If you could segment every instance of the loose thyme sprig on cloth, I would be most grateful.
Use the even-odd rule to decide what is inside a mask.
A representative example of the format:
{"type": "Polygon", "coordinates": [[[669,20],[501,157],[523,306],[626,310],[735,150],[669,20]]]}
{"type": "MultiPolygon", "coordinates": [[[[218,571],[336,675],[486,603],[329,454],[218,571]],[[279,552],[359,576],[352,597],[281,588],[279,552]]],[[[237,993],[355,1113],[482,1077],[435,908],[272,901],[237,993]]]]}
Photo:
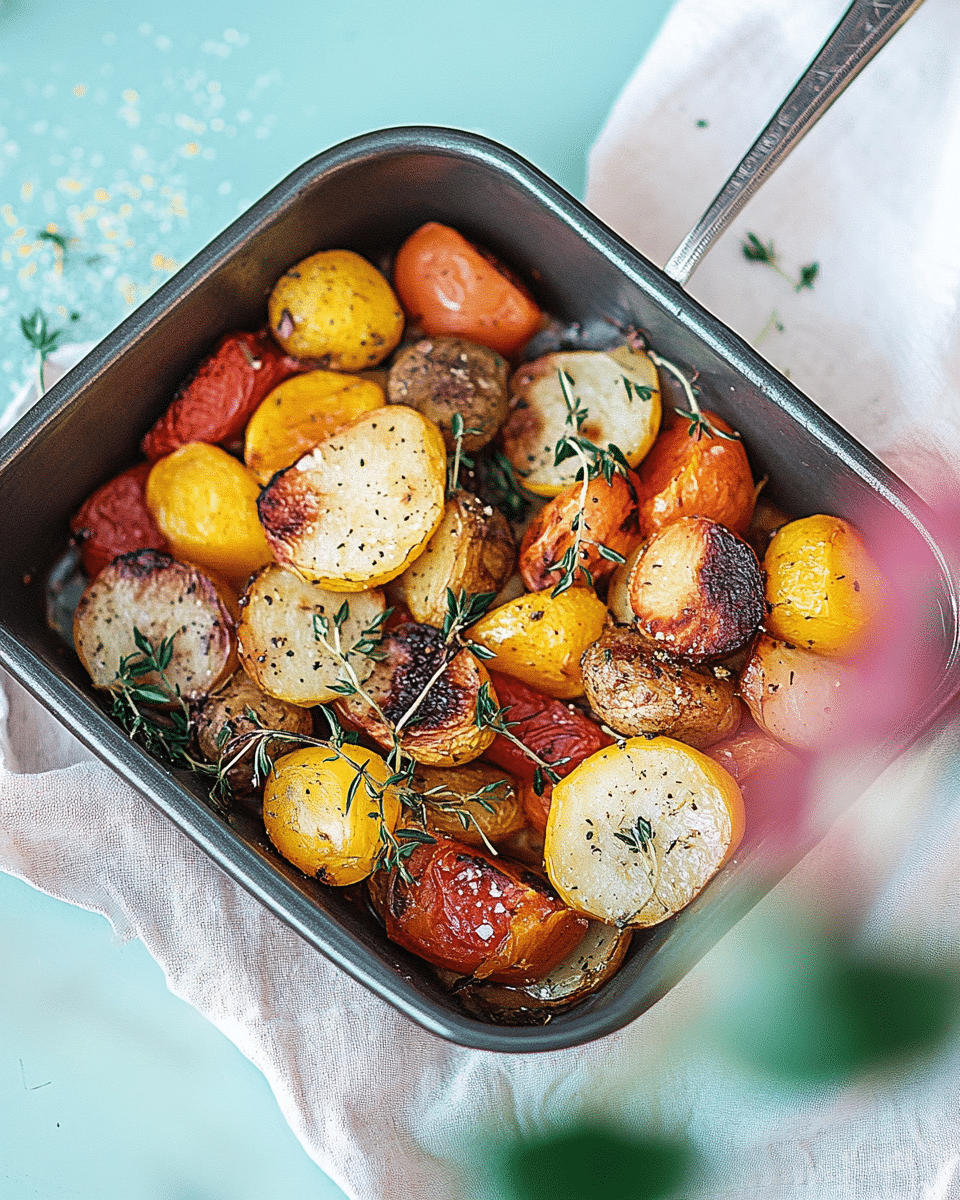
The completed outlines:
{"type": "Polygon", "coordinates": [[[41,397],[45,391],[44,371],[47,359],[59,346],[64,330],[50,330],[46,314],[38,307],[32,314],[20,317],[20,326],[24,337],[38,355],[37,366],[37,377],[38,392],[41,397]]]}
{"type": "Polygon", "coordinates": [[[772,240],[764,244],[754,232],[748,232],[741,244],[743,256],[749,261],[761,263],[769,266],[790,284],[797,293],[805,289],[812,290],[819,274],[820,266],[816,261],[801,266],[796,278],[791,277],[782,267],[772,240]]]}

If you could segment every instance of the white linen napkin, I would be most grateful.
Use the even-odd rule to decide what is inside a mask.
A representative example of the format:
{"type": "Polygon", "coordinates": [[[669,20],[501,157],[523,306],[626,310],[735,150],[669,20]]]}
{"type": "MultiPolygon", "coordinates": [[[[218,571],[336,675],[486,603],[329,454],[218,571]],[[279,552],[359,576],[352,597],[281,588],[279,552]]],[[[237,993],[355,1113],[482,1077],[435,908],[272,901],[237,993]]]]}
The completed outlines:
{"type": "MultiPolygon", "coordinates": [[[[461,1050],[421,1031],[331,965],[234,884],[161,815],[74,742],[12,681],[6,680],[0,782],[0,867],[63,899],[105,914],[122,937],[139,936],[164,969],[171,990],[198,1008],[264,1071],[292,1128],[315,1160],[356,1200],[492,1200],[495,1190],[470,1152],[477,1132],[544,1131],[583,1111],[691,1137],[716,1159],[715,1181],[699,1194],[712,1200],[946,1200],[960,1196],[960,1055],[954,1050],[931,1070],[893,1073],[844,1086],[787,1092],[716,1056],[708,1039],[714,1002],[729,971],[743,970],[750,930],[797,899],[814,895],[861,927],[865,937],[936,949],[955,944],[960,930],[960,773],[953,730],[924,740],[839,819],[819,847],[662,1001],[626,1030],[587,1047],[525,1058],[461,1050]]],[[[960,173],[960,61],[943,50],[960,45],[960,11],[953,0],[930,0],[809,136],[701,267],[690,291],[750,339],[778,314],[759,348],[923,493],[957,476],[960,364],[956,319],[960,246],[955,215],[960,173]],[[796,293],[772,269],[744,260],[738,242],[748,229],[775,243],[786,269],[817,259],[822,268],[814,289],[796,293]]],[[[591,155],[588,204],[655,261],[665,261],[814,52],[845,6],[837,0],[680,0],[630,83],[591,155]]]]}

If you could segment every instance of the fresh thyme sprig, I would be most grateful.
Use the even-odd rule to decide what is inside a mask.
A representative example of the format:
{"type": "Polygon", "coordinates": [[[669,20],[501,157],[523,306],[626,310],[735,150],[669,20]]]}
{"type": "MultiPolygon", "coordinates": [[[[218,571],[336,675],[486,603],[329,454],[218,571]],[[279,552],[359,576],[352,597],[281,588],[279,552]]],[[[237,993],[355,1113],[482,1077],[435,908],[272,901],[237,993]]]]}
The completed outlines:
{"type": "Polygon", "coordinates": [[[451,420],[451,432],[455,442],[454,455],[448,460],[447,469],[447,497],[459,489],[459,477],[461,465],[471,471],[475,465],[475,460],[463,454],[463,438],[468,435],[473,436],[478,435],[481,431],[477,429],[465,428],[461,413],[454,413],[451,420]]]}
{"type": "Polygon", "coordinates": [[[42,229],[36,233],[36,241],[51,243],[59,254],[61,263],[65,263],[71,240],[68,236],[62,233],[46,229],[42,229]]]}
{"type": "Polygon", "coordinates": [[[38,307],[32,314],[20,317],[20,326],[24,337],[38,355],[37,368],[38,395],[43,395],[45,391],[44,370],[48,358],[58,347],[64,330],[50,330],[46,314],[38,307]]]}
{"type": "Polygon", "coordinates": [[[660,369],[669,373],[679,382],[689,407],[685,409],[675,407],[676,414],[689,420],[688,435],[698,441],[703,437],[719,437],[726,440],[741,440],[737,431],[728,432],[713,424],[703,412],[697,396],[696,372],[692,382],[676,364],[648,348],[646,352],[651,361],[660,369]]]}
{"type": "Polygon", "coordinates": [[[560,781],[560,776],[554,768],[568,761],[566,757],[549,765],[518,738],[511,730],[518,722],[510,722],[504,718],[509,706],[498,706],[492,694],[489,681],[485,681],[479,689],[476,710],[476,724],[479,729],[490,729],[504,737],[515,745],[537,765],[532,785],[537,796],[543,796],[547,779],[554,784],[560,781]]]}
{"type": "Polygon", "coordinates": [[[509,521],[518,522],[523,520],[532,502],[524,492],[517,478],[518,473],[500,448],[489,447],[479,457],[477,462],[481,479],[481,491],[486,499],[503,513],[509,521]]]}
{"type": "Polygon", "coordinates": [[[797,278],[792,277],[782,268],[772,240],[764,244],[755,233],[748,232],[741,245],[743,255],[749,261],[761,263],[769,266],[790,284],[797,293],[805,289],[813,289],[820,270],[819,263],[815,261],[801,266],[797,278]]]}
{"type": "Polygon", "coordinates": [[[656,835],[649,820],[639,815],[635,823],[626,833],[615,831],[614,836],[626,844],[630,850],[636,853],[645,853],[648,845],[656,835]]]}

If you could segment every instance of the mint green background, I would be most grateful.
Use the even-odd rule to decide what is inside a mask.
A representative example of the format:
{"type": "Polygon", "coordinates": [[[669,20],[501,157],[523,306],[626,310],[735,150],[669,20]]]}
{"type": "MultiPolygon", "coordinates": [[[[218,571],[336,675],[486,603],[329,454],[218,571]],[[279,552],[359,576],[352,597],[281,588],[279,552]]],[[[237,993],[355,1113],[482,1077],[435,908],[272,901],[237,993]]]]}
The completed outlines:
{"type": "MultiPolygon", "coordinates": [[[[0,0],[0,411],[26,378],[33,359],[19,331],[19,317],[40,305],[67,341],[100,338],[232,219],[293,168],[325,147],[366,130],[397,124],[436,123],[476,130],[511,146],[580,196],[588,148],[672,0],[425,0],[416,4],[367,0],[281,4],[126,0],[0,0]],[[35,233],[50,224],[73,240],[64,262],[35,233]]],[[[112,1200],[317,1200],[342,1195],[305,1154],[284,1122],[261,1075],[205,1020],[166,991],[161,972],[140,944],[116,945],[106,921],[38,894],[19,881],[0,875],[0,1196],[112,1200]]]]}

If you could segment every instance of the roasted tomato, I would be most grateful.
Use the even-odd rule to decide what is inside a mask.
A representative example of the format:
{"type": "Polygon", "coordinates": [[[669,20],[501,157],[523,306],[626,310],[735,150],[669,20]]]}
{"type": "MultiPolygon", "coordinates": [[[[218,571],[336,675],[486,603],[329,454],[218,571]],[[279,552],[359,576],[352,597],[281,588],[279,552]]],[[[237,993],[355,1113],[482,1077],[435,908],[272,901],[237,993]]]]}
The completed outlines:
{"type": "MultiPolygon", "coordinates": [[[[636,477],[632,471],[626,477],[616,473],[608,484],[602,476],[589,481],[586,488],[585,513],[578,567],[586,569],[595,584],[615,571],[618,562],[601,554],[601,546],[625,559],[640,542],[641,536],[637,513],[636,477]]],[[[526,586],[532,592],[555,586],[563,574],[562,559],[575,543],[574,523],[580,511],[583,484],[575,483],[549,501],[528,527],[522,542],[519,557],[519,570],[526,586]]],[[[579,571],[575,583],[589,582],[579,571]]]]}
{"type": "Polygon", "coordinates": [[[142,463],[123,472],[96,490],[71,519],[70,525],[80,547],[84,570],[90,579],[118,555],[141,549],[167,550],[167,542],[154,521],[145,501],[145,484],[151,468],[149,463],[142,463]]]}
{"type": "MultiPolygon", "coordinates": [[[[599,726],[575,707],[541,693],[516,678],[492,671],[490,675],[500,705],[506,710],[503,715],[505,721],[510,723],[510,733],[556,771],[561,777],[569,773],[584,759],[613,741],[599,726]]],[[[485,758],[496,763],[518,779],[533,782],[537,764],[510,740],[498,734],[485,752],[485,758]]]]}
{"type": "Polygon", "coordinates": [[[587,930],[587,921],[563,905],[547,881],[520,865],[444,837],[432,845],[419,846],[407,860],[413,883],[406,883],[397,872],[389,876],[382,909],[389,938],[437,966],[473,978],[505,983],[531,982],[551,969],[573,950],[587,930]]]}
{"type": "Polygon", "coordinates": [[[538,331],[543,319],[541,311],[519,282],[509,277],[502,265],[473,245],[454,229],[431,221],[410,235],[398,252],[394,269],[394,285],[410,318],[428,334],[460,336],[511,358],[538,331]]]}
{"type": "MultiPolygon", "coordinates": [[[[653,446],[638,468],[639,519],[644,536],[649,536],[676,518],[684,516],[704,516],[721,523],[740,535],[746,534],[754,510],[755,487],[744,447],[739,440],[720,436],[707,436],[699,425],[692,432],[690,422],[678,420],[671,427],[662,429],[653,446]]],[[[713,413],[704,413],[711,425],[723,433],[732,434],[731,427],[713,413]]]]}
{"type": "Polygon", "coordinates": [[[198,441],[230,446],[241,438],[248,420],[267,394],[287,377],[310,367],[283,353],[267,332],[237,332],[225,336],[210,356],[202,362],[195,375],[182,386],[172,403],[143,439],[142,449],[149,461],[155,461],[187,443],[198,441]]]}

